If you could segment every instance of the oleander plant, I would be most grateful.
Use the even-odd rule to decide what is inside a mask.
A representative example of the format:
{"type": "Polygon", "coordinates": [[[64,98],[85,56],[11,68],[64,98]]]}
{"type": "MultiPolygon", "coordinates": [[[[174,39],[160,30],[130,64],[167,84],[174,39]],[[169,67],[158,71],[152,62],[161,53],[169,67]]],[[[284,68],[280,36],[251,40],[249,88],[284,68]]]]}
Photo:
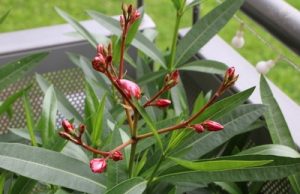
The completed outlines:
{"type": "Polygon", "coordinates": [[[77,21],[59,8],[55,10],[78,31],[95,49],[95,56],[91,59],[75,53],[67,53],[73,63],[81,69],[85,77],[85,91],[84,114],[80,114],[60,91],[40,75],[36,74],[36,80],[45,95],[40,116],[35,122],[28,97],[23,99],[26,118],[26,129],[10,129],[10,132],[23,138],[25,143],[0,142],[0,192],[9,194],[26,193],[47,193],[62,194],[75,193],[108,194],[172,193],[259,193],[264,181],[280,179],[287,177],[295,193],[299,191],[298,173],[300,169],[300,156],[290,134],[287,126],[265,78],[261,77],[260,86],[263,104],[245,104],[255,87],[228,96],[238,79],[238,73],[235,67],[230,67],[220,62],[192,58],[230,19],[245,1],[241,0],[226,0],[195,24],[181,39],[177,37],[182,16],[200,1],[172,0],[176,17],[172,44],[167,52],[160,52],[154,44],[155,34],[154,29],[139,31],[139,26],[143,17],[143,10],[123,3],[121,7],[121,14],[118,20],[94,11],[87,12],[92,18],[110,31],[113,35],[109,37],[89,32],[77,21]],[[207,93],[201,92],[193,103],[189,102],[189,85],[184,83],[182,74],[189,71],[218,74],[222,79],[218,87],[207,93]],[[257,145],[251,140],[249,134],[258,132],[266,127],[274,144],[257,145]],[[57,127],[58,110],[64,118],[57,127]],[[135,55],[130,54],[133,47],[135,55]]]}

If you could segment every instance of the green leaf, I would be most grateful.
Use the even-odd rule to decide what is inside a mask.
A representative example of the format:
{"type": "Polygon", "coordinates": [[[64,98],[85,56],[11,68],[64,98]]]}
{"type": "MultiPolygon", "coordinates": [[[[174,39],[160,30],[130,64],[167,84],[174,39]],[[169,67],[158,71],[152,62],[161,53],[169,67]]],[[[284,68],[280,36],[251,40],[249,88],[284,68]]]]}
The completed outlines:
{"type": "Polygon", "coordinates": [[[271,144],[267,145],[263,145],[254,147],[243,151],[238,154],[239,155],[270,155],[287,157],[298,158],[300,157],[300,154],[295,150],[287,146],[276,144],[271,144]]]}
{"type": "MultiPolygon", "coordinates": [[[[83,123],[84,122],[82,117],[81,116],[78,112],[71,104],[61,92],[55,88],[54,88],[56,99],[57,97],[58,109],[66,118],[71,119],[73,118],[77,121],[81,123],[83,123]]],[[[46,93],[46,92],[50,85],[41,75],[37,74],[36,75],[36,80],[38,83],[43,92],[46,93]]]]}
{"type": "Polygon", "coordinates": [[[20,193],[21,194],[31,194],[33,189],[37,183],[37,181],[23,176],[19,176],[16,180],[10,192],[10,194],[20,193]]]}
{"type": "Polygon", "coordinates": [[[261,166],[269,163],[273,161],[271,160],[230,160],[202,161],[197,161],[193,162],[176,158],[170,157],[170,159],[179,165],[185,167],[185,168],[197,171],[219,171],[226,170],[239,169],[251,167],[261,166]]]}
{"type": "Polygon", "coordinates": [[[296,148],[291,135],[288,127],[283,115],[277,102],[273,96],[272,92],[264,76],[261,76],[260,83],[260,91],[263,104],[267,105],[269,107],[268,108],[264,115],[273,143],[280,144],[288,146],[292,148],[296,148]]]}
{"type": "Polygon", "coordinates": [[[96,112],[96,108],[99,107],[99,103],[98,98],[90,84],[87,82],[86,81],[85,90],[86,97],[85,100],[85,110],[84,108],[85,114],[85,124],[87,125],[87,129],[90,133],[93,131],[90,131],[94,128],[93,125],[93,116],[96,112]]]}
{"type": "Polygon", "coordinates": [[[195,119],[194,123],[200,123],[207,119],[214,119],[219,117],[231,111],[238,106],[246,101],[253,92],[255,88],[253,87],[246,90],[236,94],[230,96],[217,102],[212,105],[201,115],[196,119],[195,119]]]}
{"type": "Polygon", "coordinates": [[[4,189],[6,177],[7,176],[6,172],[2,172],[0,176],[0,193],[4,193],[4,189]]]}
{"type": "Polygon", "coordinates": [[[258,119],[262,115],[265,110],[265,106],[261,105],[242,105],[220,120],[220,122],[224,127],[223,131],[215,132],[210,132],[199,134],[195,134],[194,132],[181,144],[180,148],[176,149],[177,153],[184,150],[189,150],[185,157],[189,159],[196,159],[211,151],[224,143],[236,135],[244,133],[254,129],[250,128],[249,130],[248,126],[258,119]]]}
{"type": "Polygon", "coordinates": [[[2,15],[1,14],[0,20],[0,24],[2,24],[9,14],[10,12],[10,10],[9,10],[6,12],[2,15]]]}
{"type": "Polygon", "coordinates": [[[227,182],[232,182],[255,181],[262,181],[280,179],[287,176],[297,173],[300,169],[300,158],[290,158],[274,156],[250,155],[245,156],[240,156],[224,157],[214,160],[272,160],[274,161],[263,166],[258,166],[239,169],[222,170],[208,171],[192,171],[184,168],[180,168],[176,167],[171,171],[167,172],[163,175],[155,179],[158,181],[164,181],[172,183],[185,182],[197,182],[208,183],[216,181],[227,182]]]}
{"type": "Polygon", "coordinates": [[[147,185],[147,181],[143,179],[138,177],[133,177],[135,178],[132,178],[122,182],[106,192],[106,194],[142,194],[144,190],[145,190],[147,185]]]}
{"type": "Polygon", "coordinates": [[[23,58],[17,61],[12,62],[4,65],[1,65],[0,70],[0,90],[4,89],[5,88],[10,84],[14,82],[29,72],[45,57],[49,53],[38,53],[23,58]]]}
{"type": "Polygon", "coordinates": [[[134,104],[137,110],[143,118],[147,125],[151,130],[152,131],[157,142],[162,152],[163,152],[163,144],[157,131],[157,128],[155,124],[152,120],[151,118],[142,106],[136,101],[134,101],[134,104]]]}
{"type": "Polygon", "coordinates": [[[179,66],[179,70],[195,71],[200,72],[216,74],[224,74],[227,68],[227,66],[226,65],[222,63],[217,61],[205,60],[197,60],[192,62],[191,62],[181,66],[179,66]]]}
{"type": "MultiPolygon", "coordinates": [[[[273,95],[271,90],[264,76],[261,76],[260,83],[260,89],[261,97],[263,104],[267,105],[268,109],[264,115],[268,128],[269,132],[271,136],[272,142],[276,144],[280,144],[288,146],[294,149],[298,149],[297,148],[293,140],[291,135],[287,124],[279,106],[276,100],[273,95]]],[[[290,184],[291,182],[293,188],[296,193],[300,193],[300,175],[295,176],[297,175],[289,177],[290,184]]]]}
{"type": "Polygon", "coordinates": [[[163,76],[168,72],[165,70],[158,70],[160,71],[151,72],[147,74],[146,74],[139,78],[137,82],[140,84],[138,85],[143,85],[153,82],[158,80],[156,79],[163,79],[163,76]]]}
{"type": "Polygon", "coordinates": [[[56,12],[66,21],[78,32],[79,32],[82,37],[89,41],[92,46],[96,47],[98,43],[94,37],[77,21],[72,17],[68,14],[59,8],[57,7],[55,7],[56,12]]]}
{"type": "Polygon", "coordinates": [[[77,190],[83,192],[91,193],[95,194],[104,193],[106,187],[100,182],[104,182],[104,176],[95,175],[91,172],[87,164],[59,153],[41,148],[29,146],[21,144],[7,143],[0,143],[0,161],[1,159],[0,167],[2,168],[39,181],[64,187],[77,190]]]}
{"type": "Polygon", "coordinates": [[[23,96],[26,91],[28,91],[31,86],[29,86],[16,92],[10,96],[3,102],[1,103],[0,108],[0,115],[6,112],[11,108],[12,104],[22,96],[23,96]]]}
{"type": "Polygon", "coordinates": [[[231,18],[244,2],[244,0],[226,0],[226,1],[213,10],[203,18],[194,24],[192,28],[179,42],[176,52],[176,60],[175,62],[176,66],[180,65],[184,63],[188,60],[218,32],[231,18]]]}
{"type": "Polygon", "coordinates": [[[31,109],[30,102],[26,93],[23,96],[23,104],[24,106],[26,119],[27,127],[30,137],[31,142],[33,146],[37,146],[37,143],[34,132],[34,123],[33,114],[31,109]]]}
{"type": "Polygon", "coordinates": [[[95,146],[99,146],[101,142],[101,138],[103,129],[104,109],[105,107],[106,95],[104,95],[101,100],[98,106],[94,116],[93,117],[93,130],[91,136],[92,144],[95,146]]]}
{"type": "Polygon", "coordinates": [[[41,118],[39,122],[38,127],[40,131],[43,144],[44,147],[49,147],[51,138],[54,136],[56,128],[56,120],[57,106],[57,102],[53,86],[51,85],[47,90],[43,101],[42,108],[41,118]]]}
{"type": "MultiPolygon", "coordinates": [[[[155,61],[156,61],[163,66],[162,67],[166,69],[166,63],[161,53],[154,44],[145,37],[142,33],[138,32],[137,32],[135,37],[132,42],[132,45],[139,49],[140,50],[155,61]]],[[[118,21],[110,17],[94,11],[88,11],[88,14],[96,21],[101,25],[105,27],[109,30],[114,34],[120,36],[121,32],[118,21]]]]}
{"type": "MultiPolygon", "coordinates": [[[[14,134],[29,141],[31,140],[31,136],[28,131],[28,130],[20,128],[9,128],[9,132],[10,131],[14,134]]],[[[35,136],[36,141],[38,144],[42,144],[42,141],[40,137],[39,136],[35,136]]]]}

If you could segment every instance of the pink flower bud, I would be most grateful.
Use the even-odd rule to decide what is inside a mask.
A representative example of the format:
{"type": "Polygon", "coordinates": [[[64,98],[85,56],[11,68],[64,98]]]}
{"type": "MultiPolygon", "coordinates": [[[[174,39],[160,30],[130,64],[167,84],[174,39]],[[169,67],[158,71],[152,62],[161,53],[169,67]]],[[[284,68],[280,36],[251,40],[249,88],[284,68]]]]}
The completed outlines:
{"type": "Polygon", "coordinates": [[[79,129],[79,133],[82,134],[84,133],[85,129],[85,125],[81,124],[80,123],[79,129]]]}
{"type": "Polygon", "coordinates": [[[65,132],[68,133],[73,133],[74,131],[74,126],[67,120],[63,120],[62,122],[62,126],[65,132]]]}
{"type": "Polygon", "coordinates": [[[120,151],[116,151],[112,154],[111,159],[113,159],[114,161],[118,161],[123,159],[123,155],[120,151]]]}
{"type": "Polygon", "coordinates": [[[179,79],[179,75],[180,77],[179,72],[180,71],[176,70],[171,73],[171,78],[174,82],[178,83],[179,79]]]}
{"type": "Polygon", "coordinates": [[[191,126],[197,133],[201,133],[204,132],[205,129],[204,128],[202,124],[196,124],[191,126]]]}
{"type": "Polygon", "coordinates": [[[106,64],[105,60],[102,55],[99,55],[95,57],[94,58],[92,62],[92,65],[95,70],[103,73],[105,70],[105,62],[106,64]]]}
{"type": "Polygon", "coordinates": [[[209,131],[218,131],[224,129],[224,126],[223,126],[217,122],[211,120],[207,120],[202,123],[202,124],[206,130],[207,129],[209,131]]]}
{"type": "Polygon", "coordinates": [[[233,67],[231,67],[227,69],[226,74],[228,77],[229,78],[233,78],[235,74],[235,68],[233,67]]]}
{"type": "Polygon", "coordinates": [[[90,162],[90,167],[93,173],[101,173],[105,171],[107,164],[105,159],[103,158],[94,158],[96,159],[92,159],[90,162]]]}
{"type": "Polygon", "coordinates": [[[224,81],[223,83],[226,88],[230,87],[230,86],[234,85],[234,84],[238,78],[238,75],[235,74],[235,68],[233,67],[229,67],[231,68],[228,68],[226,72],[224,77],[224,81]]]}
{"type": "Polygon", "coordinates": [[[131,98],[132,96],[136,98],[136,99],[140,99],[141,97],[141,91],[138,85],[135,83],[129,80],[124,79],[120,79],[118,80],[117,81],[117,82],[122,90],[123,90],[127,97],[131,98]]]}
{"type": "Polygon", "coordinates": [[[155,103],[155,106],[162,108],[169,106],[171,103],[172,102],[168,99],[157,99],[155,103]]]}

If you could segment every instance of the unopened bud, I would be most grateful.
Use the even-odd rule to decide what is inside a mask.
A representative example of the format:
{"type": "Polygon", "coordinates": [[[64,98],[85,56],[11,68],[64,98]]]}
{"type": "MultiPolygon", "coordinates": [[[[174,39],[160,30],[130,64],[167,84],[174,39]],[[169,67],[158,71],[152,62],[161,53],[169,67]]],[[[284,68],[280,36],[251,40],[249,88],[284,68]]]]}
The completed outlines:
{"type": "Polygon", "coordinates": [[[112,154],[111,159],[113,159],[114,161],[118,161],[123,159],[123,155],[120,151],[116,151],[112,154]]]}
{"type": "Polygon", "coordinates": [[[172,87],[176,85],[179,81],[179,79],[180,75],[178,70],[174,70],[176,71],[171,72],[168,79],[169,79],[167,83],[166,84],[170,87],[172,87]]]}
{"type": "Polygon", "coordinates": [[[157,99],[155,102],[155,106],[162,108],[167,107],[171,104],[171,101],[168,99],[157,99]]]}
{"type": "Polygon", "coordinates": [[[224,77],[224,81],[223,83],[226,88],[231,86],[234,85],[234,84],[238,78],[238,75],[235,74],[235,68],[233,67],[229,67],[231,68],[228,68],[226,72],[224,77]]]}
{"type": "Polygon", "coordinates": [[[124,79],[120,79],[118,80],[117,81],[117,82],[122,90],[123,90],[126,96],[130,98],[133,96],[134,97],[137,99],[140,99],[141,97],[141,91],[138,85],[135,83],[129,80],[124,79]]]}
{"type": "Polygon", "coordinates": [[[68,133],[72,134],[74,131],[74,126],[67,120],[63,120],[62,122],[62,126],[65,132],[68,133]]]}
{"type": "Polygon", "coordinates": [[[92,62],[92,65],[95,70],[103,73],[105,70],[105,62],[106,64],[105,60],[102,55],[99,55],[95,57],[94,58],[92,62]]]}
{"type": "Polygon", "coordinates": [[[90,167],[93,173],[100,173],[104,172],[107,166],[106,160],[103,158],[94,158],[96,159],[92,159],[90,162],[90,167]]]}
{"type": "Polygon", "coordinates": [[[205,131],[205,130],[202,124],[195,124],[191,126],[197,133],[201,133],[205,131]]]}
{"type": "Polygon", "coordinates": [[[217,122],[211,120],[207,120],[202,123],[203,127],[209,131],[218,131],[224,129],[224,126],[217,122]]]}
{"type": "Polygon", "coordinates": [[[127,9],[128,15],[131,15],[133,8],[132,4],[130,4],[127,9]]]}

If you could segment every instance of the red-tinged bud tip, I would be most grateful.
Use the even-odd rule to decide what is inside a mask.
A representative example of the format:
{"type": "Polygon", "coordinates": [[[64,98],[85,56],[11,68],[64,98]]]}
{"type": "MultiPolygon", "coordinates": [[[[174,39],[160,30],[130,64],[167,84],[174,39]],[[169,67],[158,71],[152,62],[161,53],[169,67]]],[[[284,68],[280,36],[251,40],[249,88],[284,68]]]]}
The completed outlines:
{"type": "Polygon", "coordinates": [[[73,133],[74,131],[74,126],[67,120],[63,120],[62,122],[62,126],[65,132],[68,133],[73,133]]]}
{"type": "Polygon", "coordinates": [[[226,74],[227,74],[229,78],[233,78],[235,75],[235,68],[233,67],[231,67],[227,69],[226,74]]]}
{"type": "Polygon", "coordinates": [[[206,130],[207,129],[209,131],[218,131],[224,129],[224,126],[220,124],[217,122],[211,120],[207,120],[202,123],[202,124],[206,130]]]}
{"type": "Polygon", "coordinates": [[[102,44],[98,44],[97,47],[97,54],[99,55],[103,55],[104,53],[104,45],[102,44]]]}
{"type": "Polygon", "coordinates": [[[107,164],[105,159],[103,158],[94,158],[96,159],[92,159],[90,162],[90,167],[93,173],[101,173],[105,171],[107,164]]]}
{"type": "Polygon", "coordinates": [[[157,99],[155,103],[155,106],[162,108],[167,107],[171,104],[171,101],[168,99],[157,99]]]}
{"type": "Polygon", "coordinates": [[[180,71],[176,70],[175,71],[171,73],[171,78],[174,82],[178,83],[179,79],[179,75],[180,77],[179,72],[180,71]]]}
{"type": "Polygon", "coordinates": [[[111,159],[113,159],[114,161],[118,161],[123,159],[123,155],[120,151],[116,151],[112,154],[111,159]]]}
{"type": "Polygon", "coordinates": [[[136,99],[140,99],[141,97],[141,91],[138,85],[135,83],[129,80],[124,79],[120,79],[118,80],[117,81],[117,82],[122,90],[123,90],[127,97],[132,98],[130,97],[135,97],[136,99]]]}
{"type": "Polygon", "coordinates": [[[85,129],[85,125],[81,124],[80,123],[79,129],[79,133],[82,134],[84,133],[85,129]]]}
{"type": "Polygon", "coordinates": [[[202,124],[196,124],[191,126],[197,133],[201,133],[205,131],[205,130],[202,124]]]}

